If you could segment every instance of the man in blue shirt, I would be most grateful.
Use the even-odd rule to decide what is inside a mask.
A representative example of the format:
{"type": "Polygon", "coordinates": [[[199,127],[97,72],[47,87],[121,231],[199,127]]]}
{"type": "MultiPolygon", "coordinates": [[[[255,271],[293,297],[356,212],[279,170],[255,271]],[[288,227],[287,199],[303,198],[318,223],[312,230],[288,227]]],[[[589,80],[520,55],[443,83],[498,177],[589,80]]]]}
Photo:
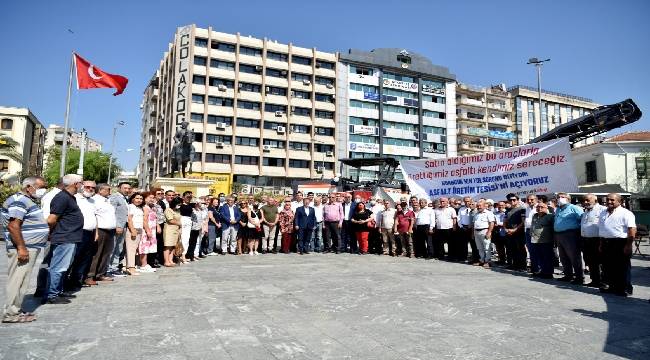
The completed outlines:
{"type": "Polygon", "coordinates": [[[560,258],[564,272],[564,276],[558,280],[580,285],[584,284],[583,268],[580,241],[581,243],[580,231],[583,212],[582,208],[572,204],[570,195],[563,193],[558,193],[557,198],[558,205],[555,212],[554,223],[555,241],[558,247],[560,258]]]}

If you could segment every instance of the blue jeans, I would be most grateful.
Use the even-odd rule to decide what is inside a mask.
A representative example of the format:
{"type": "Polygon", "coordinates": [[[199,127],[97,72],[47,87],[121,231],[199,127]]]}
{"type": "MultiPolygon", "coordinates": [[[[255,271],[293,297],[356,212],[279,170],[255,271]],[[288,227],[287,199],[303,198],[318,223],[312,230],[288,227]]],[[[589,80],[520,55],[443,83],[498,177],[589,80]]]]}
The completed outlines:
{"type": "Polygon", "coordinates": [[[532,245],[530,230],[525,230],[525,234],[526,246],[528,250],[530,261],[531,268],[531,272],[535,273],[541,271],[540,263],[539,259],[539,255],[537,251],[538,247],[532,245]]]}
{"type": "Polygon", "coordinates": [[[114,272],[118,271],[120,263],[124,258],[124,247],[126,231],[126,225],[123,229],[123,233],[119,235],[115,232],[114,241],[115,241],[112,255],[111,255],[109,263],[109,272],[114,272]]]}
{"type": "Polygon", "coordinates": [[[62,291],[63,283],[62,278],[67,271],[72,261],[75,252],[76,244],[74,243],[64,243],[62,244],[55,244],[51,245],[51,250],[52,256],[50,261],[47,291],[47,298],[56,298],[62,291]]]}
{"type": "Polygon", "coordinates": [[[217,230],[216,226],[213,226],[209,225],[208,228],[208,241],[207,248],[206,250],[208,254],[214,252],[214,248],[217,236],[217,230]]]}
{"type": "Polygon", "coordinates": [[[311,238],[310,248],[310,252],[312,250],[316,252],[321,252],[323,247],[323,234],[322,230],[323,228],[323,224],[322,222],[318,222],[313,230],[311,238]]]}

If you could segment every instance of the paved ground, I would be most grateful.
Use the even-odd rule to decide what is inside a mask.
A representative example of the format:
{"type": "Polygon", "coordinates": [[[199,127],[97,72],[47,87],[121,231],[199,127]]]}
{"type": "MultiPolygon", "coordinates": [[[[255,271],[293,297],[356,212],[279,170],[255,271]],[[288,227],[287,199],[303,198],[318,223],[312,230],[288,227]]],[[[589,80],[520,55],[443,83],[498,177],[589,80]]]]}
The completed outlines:
{"type": "MultiPolygon", "coordinates": [[[[157,273],[121,279],[115,283],[86,289],[70,305],[44,305],[36,309],[40,319],[32,324],[0,325],[0,359],[313,359],[569,359],[650,358],[650,269],[650,258],[634,260],[635,296],[627,299],[601,295],[592,289],[564,286],[552,281],[536,281],[506,272],[443,262],[372,256],[334,255],[271,255],[257,257],[239,256],[213,257],[176,269],[165,269],[157,273]]],[[[0,286],[4,292],[6,257],[0,255],[0,286]]]]}

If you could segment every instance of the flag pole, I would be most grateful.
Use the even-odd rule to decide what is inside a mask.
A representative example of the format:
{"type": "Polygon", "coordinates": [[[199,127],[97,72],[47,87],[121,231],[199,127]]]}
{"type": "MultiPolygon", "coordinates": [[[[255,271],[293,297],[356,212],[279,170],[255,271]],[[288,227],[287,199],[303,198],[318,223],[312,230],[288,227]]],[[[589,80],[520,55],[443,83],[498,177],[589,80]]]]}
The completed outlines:
{"type": "Polygon", "coordinates": [[[67,140],[69,124],[69,119],[70,101],[71,95],[73,74],[74,64],[74,53],[73,51],[70,66],[69,80],[67,96],[64,126],[63,138],[61,156],[60,173],[60,177],[63,177],[65,174],[66,165],[67,147],[67,140]]]}

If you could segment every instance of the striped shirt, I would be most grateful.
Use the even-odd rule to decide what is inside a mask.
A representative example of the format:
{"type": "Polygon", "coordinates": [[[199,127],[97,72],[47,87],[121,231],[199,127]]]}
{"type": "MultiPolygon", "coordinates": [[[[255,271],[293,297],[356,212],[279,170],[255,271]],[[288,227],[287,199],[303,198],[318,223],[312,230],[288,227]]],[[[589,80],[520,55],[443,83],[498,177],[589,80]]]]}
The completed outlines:
{"type": "Polygon", "coordinates": [[[5,239],[10,240],[6,242],[7,250],[16,249],[8,229],[7,225],[11,219],[18,219],[22,221],[21,231],[25,244],[27,248],[42,248],[46,246],[49,232],[49,228],[43,217],[42,210],[31,198],[20,192],[8,197],[0,210],[3,219],[5,239]]]}

